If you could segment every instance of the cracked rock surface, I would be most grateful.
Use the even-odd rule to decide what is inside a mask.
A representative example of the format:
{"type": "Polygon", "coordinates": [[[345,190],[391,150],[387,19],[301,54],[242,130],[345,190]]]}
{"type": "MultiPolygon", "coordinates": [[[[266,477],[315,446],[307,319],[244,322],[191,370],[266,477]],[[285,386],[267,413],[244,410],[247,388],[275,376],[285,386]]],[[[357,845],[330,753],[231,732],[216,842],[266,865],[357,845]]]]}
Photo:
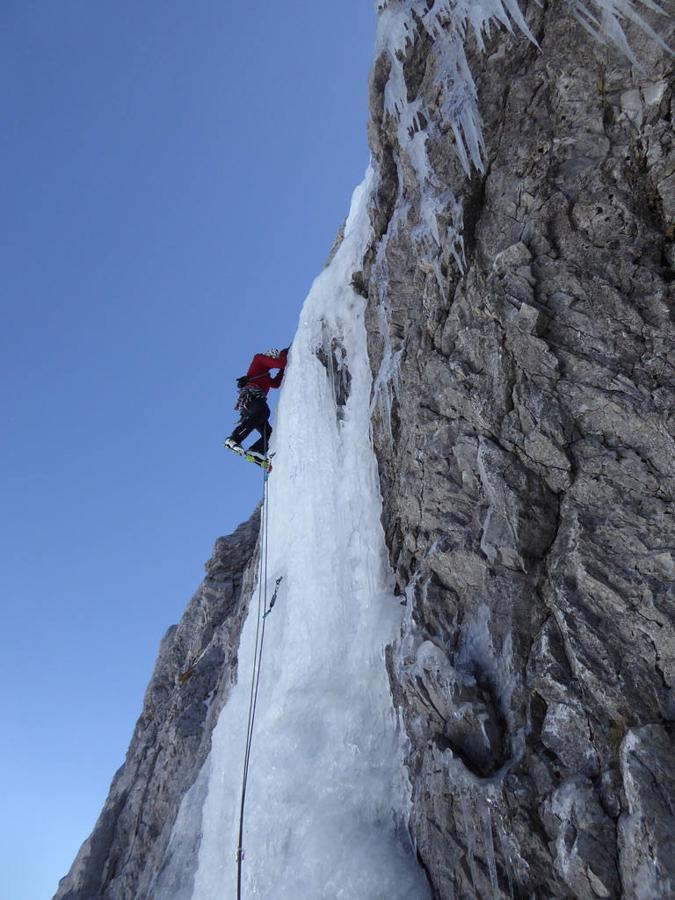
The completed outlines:
{"type": "Polygon", "coordinates": [[[210,749],[211,733],[236,676],[237,646],[253,582],[253,566],[259,527],[259,510],[245,523],[239,526],[231,536],[217,539],[212,556],[206,564],[206,577],[192,598],[179,624],[171,627],[163,638],[154,670],[125,761],[113,779],[108,798],[93,831],[80,850],[67,876],[61,880],[54,900],[137,900],[146,896],[160,868],[182,797],[193,783],[210,749]]]}
{"type": "MultiPolygon", "coordinates": [[[[483,124],[485,170],[466,173],[447,116],[450,82],[438,77],[446,31],[428,31],[418,16],[398,61],[381,51],[371,73],[369,139],[378,182],[371,214],[374,239],[352,284],[365,297],[373,382],[373,440],[379,466],[386,540],[405,614],[400,642],[386,651],[392,694],[405,730],[411,797],[409,829],[436,900],[467,898],[672,898],[675,888],[674,618],[675,534],[675,362],[672,296],[675,181],[672,122],[672,58],[631,22],[625,30],[643,71],[583,31],[562,0],[521,3],[537,46],[520,32],[493,25],[481,50],[468,28],[465,47],[483,124]],[[408,103],[420,102],[414,128],[424,131],[428,176],[424,182],[384,98],[396,64],[401,63],[408,103]]],[[[228,538],[219,538],[205,578],[180,623],[165,636],[125,764],[116,775],[100,819],[56,893],[56,900],[165,900],[161,868],[178,808],[208,753],[211,732],[236,676],[236,652],[256,550],[258,513],[228,538]]],[[[338,422],[352,387],[340,336],[329,335],[320,359],[333,386],[338,422]]],[[[651,26],[673,46],[673,21],[646,11],[651,26]]],[[[180,896],[191,897],[192,873],[185,871],[180,896]]],[[[183,855],[196,861],[200,835],[183,855]]]]}
{"type": "MultiPolygon", "coordinates": [[[[387,544],[407,613],[401,641],[389,655],[390,679],[410,742],[408,757],[413,796],[411,831],[435,897],[671,897],[675,888],[672,847],[675,807],[673,728],[675,523],[674,357],[672,283],[675,158],[672,146],[672,58],[632,25],[626,33],[645,71],[591,38],[557,3],[521,4],[539,46],[502,28],[493,28],[481,53],[468,29],[467,58],[476,86],[485,142],[485,171],[467,175],[458,159],[436,72],[435,46],[448,35],[429,32],[419,18],[402,55],[408,102],[425,109],[430,176],[421,184],[396,120],[386,108],[385,91],[394,63],[384,50],[372,72],[370,142],[379,182],[372,220],[376,239],[353,284],[368,297],[371,364],[377,389],[373,435],[380,470],[387,544]],[[458,264],[456,242],[439,188],[449,188],[463,202],[464,265],[458,264]],[[423,229],[425,195],[435,203],[438,240],[423,229]]],[[[673,22],[653,15],[649,21],[671,45],[673,22]]]]}

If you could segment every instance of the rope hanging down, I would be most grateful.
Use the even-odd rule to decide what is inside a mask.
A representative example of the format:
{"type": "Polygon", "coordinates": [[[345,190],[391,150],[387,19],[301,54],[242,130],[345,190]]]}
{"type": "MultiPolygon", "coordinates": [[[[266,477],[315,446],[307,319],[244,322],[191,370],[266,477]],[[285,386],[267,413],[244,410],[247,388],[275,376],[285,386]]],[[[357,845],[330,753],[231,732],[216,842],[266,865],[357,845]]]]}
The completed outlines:
{"type": "Polygon", "coordinates": [[[269,503],[268,496],[268,472],[264,471],[263,492],[260,564],[258,576],[258,602],[254,657],[250,694],[241,795],[238,841],[236,854],[237,868],[237,900],[242,900],[242,865],[244,857],[243,839],[246,792],[260,677],[265,631],[266,618],[276,602],[278,589],[283,577],[276,578],[274,591],[268,607],[267,601],[268,535],[269,503]]]}

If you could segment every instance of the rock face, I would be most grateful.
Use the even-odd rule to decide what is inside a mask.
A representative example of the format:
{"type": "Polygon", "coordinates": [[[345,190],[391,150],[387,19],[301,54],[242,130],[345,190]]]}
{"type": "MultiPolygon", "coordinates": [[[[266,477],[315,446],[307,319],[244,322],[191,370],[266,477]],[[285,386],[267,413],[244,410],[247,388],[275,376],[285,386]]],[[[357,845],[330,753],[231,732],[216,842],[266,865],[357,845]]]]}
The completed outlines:
{"type": "MultiPolygon", "coordinates": [[[[373,441],[379,465],[387,546],[406,615],[400,641],[386,654],[392,693],[407,735],[412,798],[409,827],[434,898],[667,898],[674,893],[675,772],[673,746],[675,638],[673,620],[675,444],[673,424],[675,374],[671,295],[675,193],[670,56],[636,22],[623,20],[629,44],[622,50],[589,34],[569,10],[598,10],[591,2],[521,2],[522,21],[512,0],[470,4],[436,0],[380,0],[379,10],[405,38],[396,45],[379,40],[371,78],[369,140],[379,185],[371,212],[373,240],[352,285],[366,298],[373,384],[373,441]],[[491,7],[505,14],[483,31],[460,26],[457,11],[491,7]],[[628,45],[644,68],[630,65],[628,45]]],[[[202,585],[181,622],[165,638],[125,765],[115,777],[104,812],[56,895],[59,900],[176,900],[178,893],[162,894],[162,864],[176,812],[208,752],[210,735],[236,673],[236,646],[247,599],[258,515],[217,545],[202,585]]],[[[351,384],[337,342],[329,346],[338,418],[351,384]]],[[[640,7],[652,27],[672,46],[672,20],[640,7]]],[[[190,871],[179,896],[191,897],[190,871]]]]}
{"type": "Polygon", "coordinates": [[[68,875],[61,881],[54,900],[136,900],[147,895],[161,865],[181,799],[193,783],[209,750],[211,733],[235,677],[239,636],[252,586],[259,522],[258,510],[229,537],[217,539],[212,556],[206,564],[206,577],[190,602],[179,624],[171,627],[165,635],[124,764],[115,776],[106,803],[92,834],[83,845],[68,875]]]}
{"type": "MultiPolygon", "coordinates": [[[[481,48],[469,28],[464,43],[483,124],[483,172],[462,165],[447,111],[455,83],[440,76],[448,28],[434,28],[433,4],[419,5],[401,51],[381,50],[371,77],[370,144],[380,178],[373,247],[354,283],[369,298],[371,363],[378,393],[374,429],[390,558],[409,611],[401,642],[389,655],[392,689],[406,725],[413,796],[411,830],[435,897],[672,897],[675,869],[668,846],[674,832],[673,742],[675,637],[673,623],[675,442],[673,433],[674,369],[671,293],[675,194],[670,57],[636,26],[625,31],[644,72],[617,50],[600,44],[556,2],[520,4],[537,46],[516,28],[492,27],[481,48]],[[412,128],[402,133],[405,111],[392,115],[386,95],[402,72],[412,128]],[[425,134],[426,170],[416,160],[415,128],[425,134]]],[[[672,22],[655,15],[648,21],[672,44],[672,22]]]]}

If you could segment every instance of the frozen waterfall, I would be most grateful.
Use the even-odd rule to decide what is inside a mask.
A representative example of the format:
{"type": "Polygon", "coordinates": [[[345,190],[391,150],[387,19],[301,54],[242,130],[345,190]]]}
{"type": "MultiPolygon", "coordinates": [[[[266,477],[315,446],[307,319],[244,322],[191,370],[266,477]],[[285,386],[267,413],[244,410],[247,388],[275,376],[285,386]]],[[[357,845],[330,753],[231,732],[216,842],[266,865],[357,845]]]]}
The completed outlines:
{"type": "MultiPolygon", "coordinates": [[[[244,896],[278,900],[425,898],[428,892],[404,826],[408,792],[402,756],[402,743],[384,665],[384,646],[396,636],[402,608],[393,596],[380,517],[381,497],[370,435],[371,374],[367,354],[363,299],[351,287],[352,272],[359,268],[370,233],[368,206],[374,177],[371,171],[354,193],[342,243],[330,265],[316,278],[302,311],[281,395],[275,431],[275,467],[269,481],[268,596],[280,574],[284,577],[274,611],[268,618],[257,715],[248,783],[244,848],[244,896]]],[[[171,858],[152,894],[199,900],[229,900],[236,896],[236,851],[240,792],[256,625],[256,605],[253,601],[241,638],[238,678],[214,732],[211,753],[196,784],[183,801],[169,849],[171,858]],[[185,867],[198,844],[198,863],[192,884],[185,884],[185,867]]]]}

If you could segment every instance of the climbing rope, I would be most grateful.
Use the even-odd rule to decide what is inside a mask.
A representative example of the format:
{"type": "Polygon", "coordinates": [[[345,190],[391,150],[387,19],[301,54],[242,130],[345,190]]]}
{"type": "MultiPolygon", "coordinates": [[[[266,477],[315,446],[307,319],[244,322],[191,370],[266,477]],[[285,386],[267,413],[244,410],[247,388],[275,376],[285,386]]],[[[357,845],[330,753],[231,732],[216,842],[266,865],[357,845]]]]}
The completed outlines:
{"type": "Polygon", "coordinates": [[[266,618],[276,602],[277,592],[283,576],[276,579],[274,591],[268,608],[267,603],[269,502],[268,493],[268,472],[264,471],[263,478],[262,519],[260,561],[258,576],[258,600],[254,655],[249,704],[241,795],[238,841],[236,854],[237,868],[237,900],[242,900],[242,865],[244,858],[243,840],[246,792],[254,726],[257,704],[265,631],[266,618]]]}

